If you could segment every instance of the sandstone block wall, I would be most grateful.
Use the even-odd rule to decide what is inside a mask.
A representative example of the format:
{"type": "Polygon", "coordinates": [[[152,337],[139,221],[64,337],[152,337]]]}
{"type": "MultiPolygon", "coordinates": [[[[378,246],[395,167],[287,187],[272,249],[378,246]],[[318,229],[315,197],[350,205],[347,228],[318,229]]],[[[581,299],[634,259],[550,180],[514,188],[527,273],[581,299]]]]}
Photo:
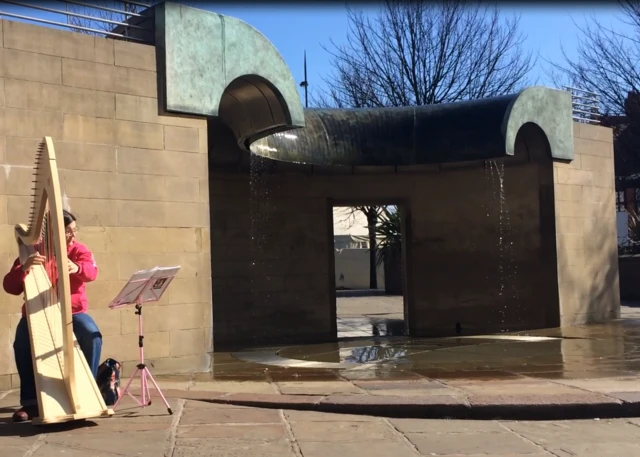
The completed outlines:
{"type": "MultiPolygon", "coordinates": [[[[408,296],[406,300],[410,330],[415,335],[453,335],[458,321],[467,333],[555,326],[559,321],[553,214],[553,204],[540,189],[552,190],[553,167],[547,150],[529,150],[520,138],[515,158],[503,161],[471,163],[440,166],[384,168],[330,169],[276,165],[273,174],[238,172],[221,164],[211,169],[211,197],[214,337],[216,347],[261,345],[268,342],[328,340],[335,336],[335,276],[332,248],[332,205],[399,204],[406,210],[408,296]]],[[[232,163],[229,153],[232,142],[224,139],[229,133],[222,129],[209,132],[216,139],[209,154],[213,161],[232,163]]]]}
{"type": "MultiPolygon", "coordinates": [[[[104,337],[103,358],[112,357],[125,362],[125,372],[129,371],[137,357],[137,321],[132,309],[113,311],[106,307],[134,271],[159,265],[182,265],[180,273],[159,305],[146,306],[144,316],[146,353],[157,372],[202,371],[210,368],[211,328],[209,230],[206,120],[158,114],[155,47],[141,45],[3,20],[0,25],[4,45],[0,50],[0,193],[0,270],[4,276],[17,254],[12,225],[26,222],[29,210],[33,160],[37,143],[45,135],[52,136],[56,149],[64,199],[77,216],[80,228],[79,239],[93,249],[100,271],[98,281],[87,285],[90,313],[97,320],[104,337]]],[[[20,317],[21,298],[0,293],[0,390],[17,384],[12,349],[15,327],[20,317]]]]}
{"type": "MultiPolygon", "coordinates": [[[[1,21],[0,74],[0,225],[0,268],[6,271],[17,254],[12,225],[27,220],[35,144],[45,135],[52,136],[57,150],[64,199],[79,219],[80,239],[94,251],[101,273],[98,281],[87,286],[91,309],[104,335],[104,356],[127,362],[137,359],[136,320],[132,309],[112,311],[106,307],[134,271],[159,265],[183,265],[180,274],[161,303],[145,308],[146,352],[157,373],[209,370],[213,334],[217,345],[263,345],[269,342],[326,340],[335,336],[335,270],[333,254],[332,205],[399,204],[405,209],[407,296],[405,301],[410,330],[415,335],[452,335],[459,321],[465,334],[552,326],[605,319],[618,313],[617,271],[611,135],[610,129],[576,125],[576,159],[570,163],[552,163],[544,146],[530,129],[519,138],[514,159],[423,167],[334,169],[276,165],[273,175],[238,171],[242,156],[228,130],[212,130],[212,120],[169,115],[158,111],[155,48],[15,22],[1,21]],[[208,136],[214,138],[208,152],[208,136]]],[[[0,389],[18,386],[11,347],[22,299],[0,294],[0,389]]]]}
{"type": "Polygon", "coordinates": [[[557,247],[561,321],[563,326],[603,321],[619,317],[620,295],[619,291],[615,196],[612,130],[606,127],[574,123],[575,158],[571,163],[554,162],[554,182],[556,214],[557,247]]]}

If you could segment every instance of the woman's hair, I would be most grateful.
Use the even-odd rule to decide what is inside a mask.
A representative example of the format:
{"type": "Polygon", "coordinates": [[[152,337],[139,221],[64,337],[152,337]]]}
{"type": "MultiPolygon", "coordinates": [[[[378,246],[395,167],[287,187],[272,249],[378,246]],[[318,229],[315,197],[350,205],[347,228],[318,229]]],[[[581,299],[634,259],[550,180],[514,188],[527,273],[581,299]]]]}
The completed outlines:
{"type": "Polygon", "coordinates": [[[63,210],[63,216],[64,222],[65,228],[73,222],[76,221],[76,217],[70,212],[66,210],[63,210]]]}

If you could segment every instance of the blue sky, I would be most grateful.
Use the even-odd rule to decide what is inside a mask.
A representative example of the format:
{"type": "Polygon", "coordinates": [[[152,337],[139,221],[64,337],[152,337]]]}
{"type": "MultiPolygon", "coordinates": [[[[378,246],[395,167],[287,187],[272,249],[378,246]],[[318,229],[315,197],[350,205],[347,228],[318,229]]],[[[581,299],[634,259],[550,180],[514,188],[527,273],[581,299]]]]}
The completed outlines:
{"type": "MultiPolygon", "coordinates": [[[[215,8],[217,12],[237,17],[252,25],[269,38],[283,56],[298,81],[303,81],[303,51],[307,49],[307,56],[310,91],[323,87],[323,79],[331,72],[330,57],[322,46],[329,47],[331,39],[338,44],[346,39],[348,25],[345,7],[337,4],[332,4],[327,6],[313,5],[275,5],[271,7],[254,5],[240,6],[223,5],[215,8]]],[[[574,56],[578,41],[579,26],[583,26],[588,18],[594,13],[603,24],[619,23],[617,9],[612,6],[590,4],[585,1],[585,5],[569,4],[553,6],[546,2],[539,6],[531,5],[504,5],[500,7],[506,16],[516,14],[521,16],[521,29],[526,38],[525,46],[540,56],[533,76],[540,78],[539,83],[551,85],[542,68],[545,64],[543,58],[552,61],[562,61],[561,43],[568,55],[574,56]]],[[[370,6],[371,11],[375,11],[377,6],[370,6]]],[[[623,29],[628,26],[623,24],[618,28],[623,29]]],[[[207,9],[215,9],[211,6],[207,5],[207,9]]]]}
{"type": "MultiPolygon", "coordinates": [[[[323,79],[331,72],[330,57],[323,47],[330,46],[330,39],[339,44],[345,40],[348,26],[345,5],[340,3],[314,4],[277,3],[271,4],[259,4],[193,2],[197,7],[236,17],[252,25],[264,34],[281,53],[299,83],[303,78],[303,52],[307,51],[310,95],[324,86],[323,79]]],[[[560,48],[561,42],[570,57],[574,55],[577,44],[578,26],[582,26],[592,13],[605,24],[615,24],[621,32],[628,27],[617,20],[617,10],[614,3],[600,5],[586,2],[582,5],[572,3],[553,5],[547,2],[539,4],[503,4],[499,7],[505,15],[521,14],[521,29],[526,38],[526,47],[539,55],[538,65],[532,76],[538,76],[540,84],[551,85],[543,71],[544,59],[558,61],[562,59],[560,48]]],[[[10,11],[63,22],[65,17],[31,9],[26,12],[24,8],[0,3],[0,11],[10,11]]],[[[373,3],[369,6],[359,3],[358,7],[374,12],[378,7],[373,3]]],[[[46,2],[51,6],[59,8],[65,5],[60,2],[46,2]]]]}

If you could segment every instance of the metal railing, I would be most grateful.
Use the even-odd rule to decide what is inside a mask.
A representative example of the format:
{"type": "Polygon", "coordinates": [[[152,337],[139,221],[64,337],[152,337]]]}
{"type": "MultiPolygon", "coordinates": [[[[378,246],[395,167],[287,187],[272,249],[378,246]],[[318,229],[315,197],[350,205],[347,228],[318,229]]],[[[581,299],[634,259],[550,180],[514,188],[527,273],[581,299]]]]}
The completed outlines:
{"type": "Polygon", "coordinates": [[[600,124],[601,115],[599,111],[600,105],[599,94],[589,91],[564,85],[563,89],[571,93],[572,97],[572,114],[574,121],[583,123],[596,124],[600,124]]]}
{"type": "Polygon", "coordinates": [[[77,32],[94,35],[141,42],[147,42],[149,35],[152,31],[152,21],[145,10],[159,2],[127,1],[99,1],[95,0],[91,3],[72,0],[59,0],[44,3],[12,1],[0,1],[0,18],[15,19],[49,25],[58,28],[66,28],[77,32]],[[61,4],[59,9],[56,4],[61,4]]]}

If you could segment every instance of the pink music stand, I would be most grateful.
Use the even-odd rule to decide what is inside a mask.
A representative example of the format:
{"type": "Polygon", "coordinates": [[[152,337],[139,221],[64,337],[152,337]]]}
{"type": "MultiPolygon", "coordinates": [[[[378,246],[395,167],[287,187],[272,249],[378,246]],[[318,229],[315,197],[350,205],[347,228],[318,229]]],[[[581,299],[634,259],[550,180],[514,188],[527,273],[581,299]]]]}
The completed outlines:
{"type": "Polygon", "coordinates": [[[115,299],[109,305],[109,309],[118,309],[134,303],[138,320],[138,329],[139,363],[122,393],[113,407],[114,411],[126,392],[141,407],[151,406],[151,396],[147,379],[149,378],[165,405],[169,413],[172,414],[172,410],[144,361],[142,313],[143,303],[158,301],[174,278],[180,268],[179,266],[165,268],[157,267],[151,270],[143,270],[135,273],[115,299]],[[133,380],[140,373],[141,393],[141,401],[136,398],[129,389],[133,380]]]}

